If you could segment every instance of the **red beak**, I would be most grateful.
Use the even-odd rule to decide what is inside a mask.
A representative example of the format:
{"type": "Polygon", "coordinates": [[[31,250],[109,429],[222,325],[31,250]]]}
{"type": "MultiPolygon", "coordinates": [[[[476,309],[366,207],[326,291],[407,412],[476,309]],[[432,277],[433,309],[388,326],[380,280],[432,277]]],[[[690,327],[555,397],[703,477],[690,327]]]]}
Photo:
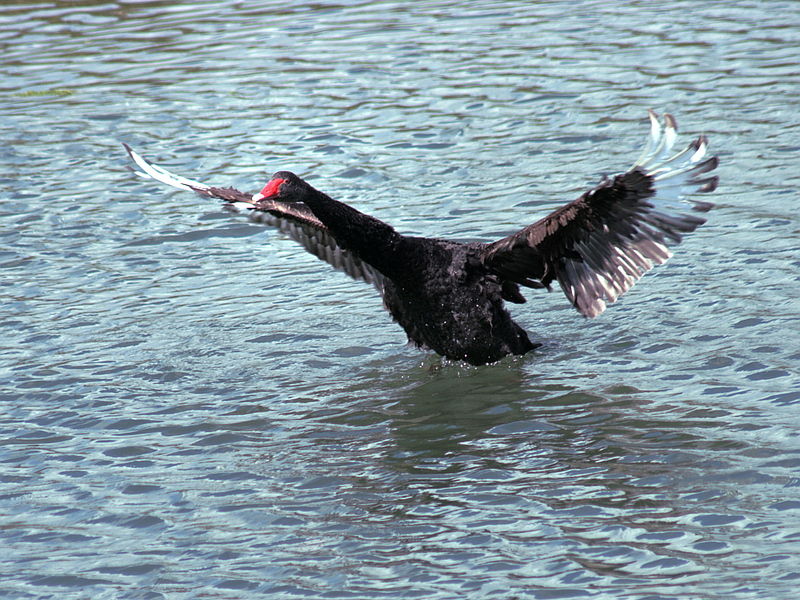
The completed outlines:
{"type": "Polygon", "coordinates": [[[264,199],[268,199],[279,195],[279,188],[282,183],[284,183],[284,179],[277,178],[268,182],[262,190],[261,192],[253,196],[252,201],[257,202],[264,199]]]}

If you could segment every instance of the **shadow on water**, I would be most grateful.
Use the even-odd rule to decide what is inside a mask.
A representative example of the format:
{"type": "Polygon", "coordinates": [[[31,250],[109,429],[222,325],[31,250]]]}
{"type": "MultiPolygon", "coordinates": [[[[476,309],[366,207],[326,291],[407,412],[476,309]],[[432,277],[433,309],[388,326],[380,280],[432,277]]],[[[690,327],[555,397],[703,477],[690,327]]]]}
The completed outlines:
{"type": "Polygon", "coordinates": [[[464,445],[491,435],[498,428],[518,426],[531,432],[552,430],[552,425],[530,420],[526,406],[548,396],[548,390],[527,389],[522,365],[515,362],[509,366],[472,368],[452,365],[439,367],[428,373],[429,378],[410,389],[399,399],[397,406],[403,413],[393,421],[393,435],[399,451],[415,457],[438,458],[463,451],[464,445]]]}

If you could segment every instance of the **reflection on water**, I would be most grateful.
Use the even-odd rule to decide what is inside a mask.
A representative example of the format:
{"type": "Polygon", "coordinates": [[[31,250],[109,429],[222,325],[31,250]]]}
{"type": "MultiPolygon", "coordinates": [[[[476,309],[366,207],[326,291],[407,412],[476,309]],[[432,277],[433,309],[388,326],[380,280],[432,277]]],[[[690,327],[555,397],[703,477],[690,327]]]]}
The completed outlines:
{"type": "Polygon", "coordinates": [[[39,5],[5,3],[0,28],[7,49],[0,64],[0,170],[1,400],[0,501],[2,595],[15,598],[376,597],[486,598],[793,598],[800,551],[800,494],[798,490],[798,248],[794,214],[798,133],[791,107],[798,92],[797,31],[783,5],[622,6],[588,2],[422,3],[415,5],[357,2],[307,5],[134,2],[39,5]],[[721,159],[721,184],[709,222],[602,317],[588,322],[572,314],[560,293],[534,295],[512,311],[544,347],[490,367],[469,368],[409,349],[372,289],[336,274],[278,233],[248,224],[191,195],[138,180],[127,172],[122,140],[183,175],[256,192],[271,172],[287,168],[409,233],[479,240],[505,236],[633,161],[646,132],[645,107],[674,112],[686,137],[704,130],[721,159]]]}

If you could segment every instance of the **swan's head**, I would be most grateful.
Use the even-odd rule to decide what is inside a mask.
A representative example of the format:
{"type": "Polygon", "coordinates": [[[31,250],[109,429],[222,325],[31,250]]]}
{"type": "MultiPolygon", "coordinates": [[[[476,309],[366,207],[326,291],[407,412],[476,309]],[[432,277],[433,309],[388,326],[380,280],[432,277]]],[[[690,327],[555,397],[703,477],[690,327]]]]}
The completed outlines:
{"type": "Polygon", "coordinates": [[[259,193],[252,197],[252,202],[258,202],[263,200],[278,199],[285,201],[292,201],[296,202],[301,201],[306,189],[307,185],[302,179],[293,173],[286,171],[281,171],[274,174],[270,180],[259,193]]]}

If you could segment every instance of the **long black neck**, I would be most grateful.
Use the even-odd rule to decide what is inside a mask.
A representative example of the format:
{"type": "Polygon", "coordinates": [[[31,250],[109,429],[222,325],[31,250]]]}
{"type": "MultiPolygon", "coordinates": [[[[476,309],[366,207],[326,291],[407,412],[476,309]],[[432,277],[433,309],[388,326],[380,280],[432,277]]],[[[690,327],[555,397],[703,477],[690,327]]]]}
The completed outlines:
{"type": "Polygon", "coordinates": [[[409,257],[403,255],[408,252],[407,238],[398,233],[389,225],[330,197],[309,185],[303,201],[329,230],[339,245],[350,251],[388,277],[395,278],[401,273],[409,257]]]}

